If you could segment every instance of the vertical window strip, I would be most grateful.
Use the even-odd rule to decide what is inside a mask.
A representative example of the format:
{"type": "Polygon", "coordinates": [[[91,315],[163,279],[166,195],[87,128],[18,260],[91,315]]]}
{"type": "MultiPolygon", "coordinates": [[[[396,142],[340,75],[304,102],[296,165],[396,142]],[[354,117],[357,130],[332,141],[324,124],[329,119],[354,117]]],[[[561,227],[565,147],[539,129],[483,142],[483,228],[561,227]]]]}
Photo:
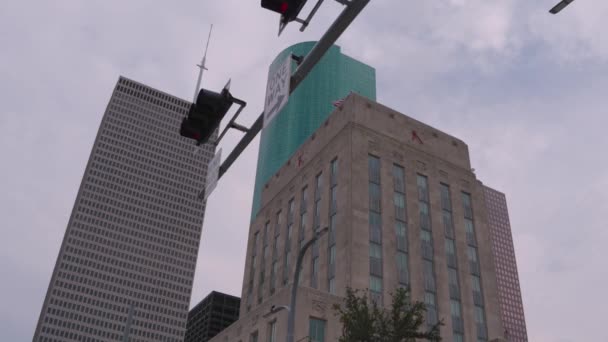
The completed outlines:
{"type": "Polygon", "coordinates": [[[287,223],[287,228],[285,246],[284,257],[283,280],[282,282],[285,286],[288,282],[288,278],[290,274],[291,258],[291,239],[293,234],[294,216],[295,206],[294,201],[294,197],[288,202],[287,223]]]}
{"type": "Polygon", "coordinates": [[[427,315],[426,320],[427,326],[431,327],[438,322],[438,311],[436,297],[436,284],[433,257],[434,257],[433,246],[432,229],[430,217],[429,190],[427,177],[418,173],[417,178],[418,197],[420,226],[420,231],[423,265],[423,275],[425,287],[425,303],[427,307],[427,315]]]}
{"type": "Polygon", "coordinates": [[[485,342],[488,338],[486,321],[485,320],[485,312],[483,298],[483,294],[481,282],[481,275],[476,240],[475,235],[474,220],[471,195],[465,192],[461,192],[465,222],[465,231],[467,235],[467,253],[471,277],[474,304],[477,339],[478,342],[485,342]]]}
{"type": "Polygon", "coordinates": [[[329,223],[328,254],[328,292],[332,294],[336,294],[335,281],[336,259],[336,236],[337,202],[337,184],[338,160],[334,159],[330,164],[330,207],[329,214],[330,212],[329,223]]]}
{"type": "Polygon", "coordinates": [[[274,234],[272,255],[270,287],[270,293],[273,294],[276,288],[276,281],[278,269],[278,248],[280,232],[282,222],[282,213],[280,210],[276,215],[276,224],[274,234]]]}
{"type": "Polygon", "coordinates": [[[268,236],[270,224],[270,221],[267,221],[264,227],[263,238],[263,248],[261,257],[260,270],[260,275],[258,287],[258,305],[263,301],[263,296],[265,277],[265,267],[268,254],[268,236]]]}
{"type": "MultiPolygon", "coordinates": [[[[298,240],[298,247],[296,253],[296,258],[300,251],[304,242],[305,236],[306,238],[307,211],[308,191],[308,187],[305,186],[302,190],[301,196],[300,209],[300,224],[298,240]]],[[[303,277],[301,271],[303,267],[303,262],[300,266],[300,276],[298,282],[300,283],[297,285],[302,285],[303,281],[303,277]]]]}
{"type": "Polygon", "coordinates": [[[368,162],[369,186],[369,196],[370,210],[369,214],[370,252],[370,291],[371,299],[382,307],[382,294],[383,290],[382,277],[382,239],[381,206],[380,167],[380,159],[372,155],[368,155],[368,162]]]}
{"type": "Polygon", "coordinates": [[[253,240],[253,244],[251,253],[250,276],[248,284],[247,298],[246,303],[247,310],[248,312],[251,308],[253,293],[253,287],[255,276],[257,253],[257,249],[259,241],[259,232],[255,232],[253,240]]]}
{"type": "Polygon", "coordinates": [[[409,269],[407,251],[408,242],[407,237],[407,222],[405,192],[405,175],[404,168],[398,165],[394,164],[393,169],[394,206],[395,210],[395,230],[397,246],[396,259],[398,280],[399,286],[406,288],[409,283],[409,269]]]}
{"type": "MultiPolygon", "coordinates": [[[[313,233],[320,229],[320,212],[321,208],[322,186],[322,173],[320,173],[316,176],[315,183],[315,197],[313,227],[313,233]]],[[[318,288],[319,255],[319,241],[315,241],[312,246],[311,278],[311,288],[318,288]]]]}
{"type": "Polygon", "coordinates": [[[440,188],[441,204],[445,238],[445,246],[448,271],[448,282],[450,301],[450,305],[453,335],[455,340],[459,338],[462,340],[464,332],[464,325],[460,301],[460,290],[457,267],[456,248],[454,237],[452,211],[451,194],[449,185],[441,183],[440,188]]]}

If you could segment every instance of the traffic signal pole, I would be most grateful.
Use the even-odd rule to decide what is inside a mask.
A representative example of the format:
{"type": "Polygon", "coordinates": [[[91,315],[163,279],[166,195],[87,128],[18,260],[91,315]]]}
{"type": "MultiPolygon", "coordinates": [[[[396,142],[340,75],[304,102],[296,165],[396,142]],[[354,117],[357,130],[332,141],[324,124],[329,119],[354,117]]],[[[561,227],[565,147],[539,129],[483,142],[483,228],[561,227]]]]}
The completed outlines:
{"type": "MultiPolygon", "coordinates": [[[[306,77],[327,51],[336,41],[340,36],[371,0],[351,0],[345,3],[346,7],[322,37],[304,58],[291,77],[289,94],[293,93],[298,86],[306,77]]],[[[238,157],[260,131],[263,126],[264,112],[262,112],[220,167],[218,179],[222,177],[238,157]]]]}

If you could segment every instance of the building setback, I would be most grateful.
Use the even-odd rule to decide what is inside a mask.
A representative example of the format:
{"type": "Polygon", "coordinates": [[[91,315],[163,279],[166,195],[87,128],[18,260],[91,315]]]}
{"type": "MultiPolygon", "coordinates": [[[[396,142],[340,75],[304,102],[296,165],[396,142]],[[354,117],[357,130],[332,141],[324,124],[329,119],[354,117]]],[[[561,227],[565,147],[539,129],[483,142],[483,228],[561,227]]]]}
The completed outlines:
{"type": "Polygon", "coordinates": [[[222,293],[213,291],[191,310],[188,315],[188,319],[185,342],[206,342],[237,320],[239,316],[240,298],[222,293]]]}
{"type": "Polygon", "coordinates": [[[356,94],[351,94],[290,157],[263,186],[260,210],[250,226],[242,292],[240,319],[215,337],[211,341],[282,341],[287,335],[287,311],[283,310],[270,314],[271,306],[288,305],[297,251],[312,237],[315,230],[329,226],[329,231],[306,252],[297,297],[295,340],[334,341],[340,336],[341,327],[331,304],[341,303],[346,287],[369,290],[373,299],[381,305],[390,305],[390,294],[395,288],[409,286],[414,300],[424,301],[427,306],[427,323],[443,319],[446,324],[440,329],[444,341],[467,342],[502,341],[504,333],[483,187],[471,170],[468,147],[463,141],[356,94]]]}
{"type": "Polygon", "coordinates": [[[204,205],[196,196],[203,187],[207,165],[213,154],[212,147],[206,145],[195,155],[192,143],[178,134],[181,120],[189,108],[190,103],[121,76],[115,87],[99,128],[65,233],[43,305],[33,341],[122,341],[128,329],[129,341],[183,341],[204,213],[204,205]]]}
{"type": "Polygon", "coordinates": [[[485,201],[488,212],[488,219],[494,257],[502,319],[505,329],[505,334],[509,342],[527,342],[528,340],[517,266],[505,194],[486,186],[483,187],[485,201]]]}

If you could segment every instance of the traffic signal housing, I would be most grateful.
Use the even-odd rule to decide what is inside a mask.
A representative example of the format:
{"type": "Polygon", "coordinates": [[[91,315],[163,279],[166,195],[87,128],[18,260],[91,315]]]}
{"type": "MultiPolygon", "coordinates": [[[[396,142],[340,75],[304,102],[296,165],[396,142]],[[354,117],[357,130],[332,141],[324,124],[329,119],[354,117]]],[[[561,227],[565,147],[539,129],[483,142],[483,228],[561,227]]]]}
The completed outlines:
{"type": "Polygon", "coordinates": [[[197,97],[196,102],[191,105],[187,117],[183,119],[180,129],[180,135],[190,139],[196,140],[198,145],[209,142],[209,140],[214,131],[219,127],[220,123],[230,108],[234,101],[227,87],[218,93],[204,89],[201,89],[197,97]]]}
{"type": "Polygon", "coordinates": [[[284,24],[295,20],[305,4],[308,0],[261,0],[261,5],[262,7],[281,14],[281,23],[284,24]]]}

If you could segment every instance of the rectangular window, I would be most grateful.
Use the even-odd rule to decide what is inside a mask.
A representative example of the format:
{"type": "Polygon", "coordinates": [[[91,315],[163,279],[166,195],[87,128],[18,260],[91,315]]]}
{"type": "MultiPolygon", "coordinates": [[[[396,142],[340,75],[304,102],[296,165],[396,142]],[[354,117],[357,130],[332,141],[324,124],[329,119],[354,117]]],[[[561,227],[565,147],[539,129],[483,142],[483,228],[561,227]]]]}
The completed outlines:
{"type": "Polygon", "coordinates": [[[380,182],[380,159],[377,157],[370,155],[369,154],[368,160],[368,164],[369,178],[370,182],[376,183],[379,184],[380,182]]]}
{"type": "Polygon", "coordinates": [[[381,217],[379,213],[371,212],[369,213],[370,229],[370,241],[376,243],[380,243],[382,242],[381,225],[381,217]]]}
{"type": "Polygon", "coordinates": [[[316,319],[314,318],[310,318],[309,323],[309,341],[312,342],[324,342],[325,340],[325,332],[326,322],[323,320],[316,319]]]}
{"type": "Polygon", "coordinates": [[[300,211],[301,213],[306,212],[308,195],[307,187],[305,187],[302,189],[302,193],[300,207],[300,211]]]}
{"type": "Polygon", "coordinates": [[[397,252],[397,262],[398,276],[398,280],[400,285],[408,285],[409,281],[409,276],[408,265],[407,254],[403,252],[397,252]]]}
{"type": "Polygon", "coordinates": [[[450,193],[449,186],[445,184],[441,183],[443,184],[440,184],[440,190],[441,204],[442,210],[451,211],[451,206],[450,193]]]}
{"type": "Polygon", "coordinates": [[[250,335],[250,337],[249,341],[252,342],[258,342],[258,332],[256,331],[254,332],[250,335]]]}
{"type": "Polygon", "coordinates": [[[465,218],[464,222],[465,224],[465,228],[467,243],[472,246],[476,246],[476,241],[474,229],[473,221],[470,219],[465,218]]]}
{"type": "Polygon", "coordinates": [[[312,263],[311,282],[311,287],[313,288],[317,288],[318,278],[319,262],[319,258],[320,257],[316,256],[312,258],[312,263]]]}
{"type": "Polygon", "coordinates": [[[449,290],[450,298],[454,299],[458,299],[460,298],[460,294],[458,276],[457,270],[452,268],[448,268],[448,278],[449,290]]]}
{"type": "Polygon", "coordinates": [[[428,185],[428,181],[426,176],[420,175],[418,173],[417,177],[418,197],[420,201],[428,203],[429,202],[428,185]]]}
{"type": "Polygon", "coordinates": [[[323,179],[322,178],[322,173],[320,173],[316,176],[315,187],[315,200],[319,200],[321,198],[322,188],[323,179]]]}
{"type": "Polygon", "coordinates": [[[276,321],[272,321],[274,322],[269,323],[268,332],[268,342],[277,342],[276,331],[276,321]]]}
{"type": "Polygon", "coordinates": [[[422,254],[423,258],[427,259],[428,260],[433,260],[433,246],[431,234],[429,231],[425,230],[421,230],[421,242],[422,254]]]}
{"type": "Polygon", "coordinates": [[[330,184],[332,187],[336,185],[337,183],[338,162],[338,161],[339,160],[335,159],[331,162],[330,167],[330,184]]]}
{"type": "Polygon", "coordinates": [[[402,193],[405,193],[405,180],[404,171],[403,167],[397,165],[393,165],[393,175],[394,187],[394,191],[402,193]]]}
{"type": "Polygon", "coordinates": [[[444,232],[445,236],[446,236],[453,239],[454,237],[454,232],[452,216],[451,212],[446,211],[442,211],[442,215],[444,227],[444,232]]]}
{"type": "Polygon", "coordinates": [[[382,278],[373,276],[371,276],[370,279],[370,290],[377,293],[381,293],[382,291],[382,278]]]}
{"type": "Polygon", "coordinates": [[[395,192],[394,195],[394,200],[395,218],[404,221],[406,221],[406,216],[405,199],[405,195],[401,193],[395,192]]]}
{"type": "Polygon", "coordinates": [[[423,260],[423,270],[424,282],[425,290],[432,292],[436,292],[436,289],[434,277],[433,262],[428,260],[423,260]]]}
{"type": "Polygon", "coordinates": [[[472,219],[473,217],[472,205],[471,198],[470,194],[463,192],[462,193],[462,197],[464,213],[465,218],[467,218],[472,219]]]}
{"type": "Polygon", "coordinates": [[[426,317],[426,322],[428,326],[431,326],[437,323],[438,319],[437,318],[438,315],[437,310],[435,298],[435,294],[431,292],[425,292],[424,297],[424,304],[425,302],[427,308],[426,317]]]}
{"type": "Polygon", "coordinates": [[[397,241],[397,249],[400,251],[407,252],[407,230],[405,222],[400,221],[396,221],[395,224],[396,235],[397,241]]]}
{"type": "Polygon", "coordinates": [[[457,300],[450,300],[450,307],[452,323],[452,331],[456,333],[463,333],[464,331],[464,326],[461,311],[461,306],[459,301],[457,300]]]}
{"type": "Polygon", "coordinates": [[[369,204],[370,210],[377,212],[381,212],[381,199],[380,186],[379,184],[370,182],[369,185],[369,204]]]}
{"type": "Polygon", "coordinates": [[[374,243],[370,243],[369,249],[370,255],[370,274],[381,277],[382,275],[382,246],[374,243]]]}

